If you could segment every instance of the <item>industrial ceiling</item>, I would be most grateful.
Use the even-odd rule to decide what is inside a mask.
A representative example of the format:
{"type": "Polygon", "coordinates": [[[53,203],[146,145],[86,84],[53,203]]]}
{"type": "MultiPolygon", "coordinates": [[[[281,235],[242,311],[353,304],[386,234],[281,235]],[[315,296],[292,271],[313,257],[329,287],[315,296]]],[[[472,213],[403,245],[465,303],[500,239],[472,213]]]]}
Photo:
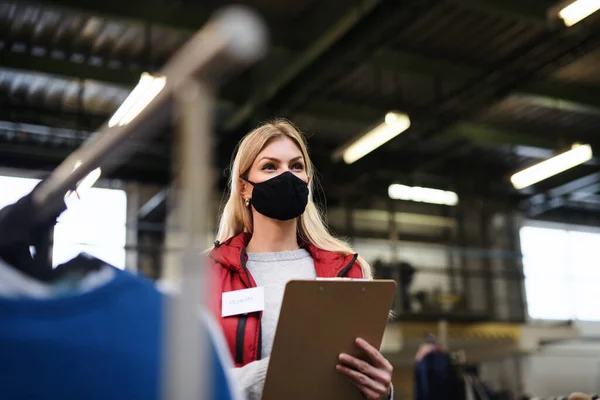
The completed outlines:
{"type": "MultiPolygon", "coordinates": [[[[567,29],[548,12],[555,2],[506,0],[330,0],[244,0],[263,15],[270,27],[272,48],[264,60],[222,89],[215,123],[218,134],[217,160],[224,172],[236,142],[257,123],[274,117],[287,117],[308,134],[310,147],[330,202],[367,196],[385,196],[388,184],[398,182],[436,187],[509,201],[525,208],[531,217],[570,211],[593,213],[600,211],[600,172],[597,159],[522,191],[515,191],[508,179],[512,173],[582,141],[599,150],[600,106],[600,18],[598,13],[567,29]],[[331,153],[337,148],[379,123],[390,109],[409,113],[412,123],[410,129],[352,165],[332,161],[331,153]]],[[[115,111],[139,79],[140,72],[157,70],[225,1],[128,0],[124,1],[55,0],[51,1],[0,1],[0,162],[1,166],[46,170],[54,167],[115,111]]],[[[115,173],[114,177],[166,184],[170,178],[171,130],[169,126],[154,144],[141,147],[128,165],[115,173]]]]}

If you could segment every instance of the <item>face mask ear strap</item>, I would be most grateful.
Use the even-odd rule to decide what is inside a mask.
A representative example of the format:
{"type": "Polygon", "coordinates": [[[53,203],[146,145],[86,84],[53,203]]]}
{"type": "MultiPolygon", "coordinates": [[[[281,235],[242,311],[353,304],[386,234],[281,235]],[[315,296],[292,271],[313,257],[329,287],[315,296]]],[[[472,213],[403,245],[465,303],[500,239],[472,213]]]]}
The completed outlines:
{"type": "Polygon", "coordinates": [[[246,177],[240,176],[240,180],[241,179],[246,182],[252,185],[253,186],[255,186],[255,183],[252,182],[245,178],[246,177]]]}

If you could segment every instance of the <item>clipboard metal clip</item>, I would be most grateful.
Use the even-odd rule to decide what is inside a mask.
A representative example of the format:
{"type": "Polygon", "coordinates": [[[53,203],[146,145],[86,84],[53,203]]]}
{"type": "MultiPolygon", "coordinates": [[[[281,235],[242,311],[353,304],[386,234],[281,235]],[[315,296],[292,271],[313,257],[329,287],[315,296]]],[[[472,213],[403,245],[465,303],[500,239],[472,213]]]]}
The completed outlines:
{"type": "Polygon", "coordinates": [[[341,277],[325,278],[321,277],[317,277],[316,280],[321,281],[369,281],[369,279],[361,278],[353,278],[341,277]]]}

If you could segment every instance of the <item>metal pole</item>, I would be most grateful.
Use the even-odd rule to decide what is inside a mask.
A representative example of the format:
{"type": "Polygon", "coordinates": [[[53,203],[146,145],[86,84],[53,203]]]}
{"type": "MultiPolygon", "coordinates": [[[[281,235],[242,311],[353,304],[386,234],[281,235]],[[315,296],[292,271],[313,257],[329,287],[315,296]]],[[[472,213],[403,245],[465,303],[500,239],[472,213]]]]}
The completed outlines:
{"type": "Polygon", "coordinates": [[[205,304],[208,285],[201,255],[206,246],[206,236],[210,199],[213,191],[212,166],[212,128],[214,97],[210,88],[198,80],[190,80],[183,83],[176,95],[176,110],[179,126],[179,169],[177,174],[178,194],[177,200],[179,223],[184,235],[183,251],[178,278],[181,291],[180,296],[171,300],[168,312],[170,320],[167,329],[172,348],[168,350],[166,399],[173,400],[203,399],[209,397],[210,389],[208,376],[212,375],[208,367],[209,353],[206,347],[206,333],[199,323],[199,313],[201,305],[205,304]]]}
{"type": "Polygon", "coordinates": [[[230,8],[216,14],[205,27],[187,42],[158,73],[161,85],[157,92],[140,91],[145,97],[132,100],[142,108],[130,107],[124,111],[123,117],[103,125],[98,132],[58,166],[53,172],[33,193],[36,214],[32,217],[41,221],[61,209],[66,192],[72,189],[88,174],[97,168],[102,168],[102,173],[108,173],[126,161],[140,143],[147,142],[163,128],[171,115],[173,99],[180,124],[180,146],[181,167],[178,182],[181,186],[179,202],[181,225],[186,233],[181,268],[177,272],[181,293],[167,301],[165,361],[164,371],[166,382],[163,386],[163,395],[169,400],[205,399],[202,393],[207,393],[206,376],[210,375],[204,366],[207,358],[202,346],[206,343],[200,324],[200,312],[205,302],[203,298],[205,281],[201,254],[206,245],[205,240],[207,213],[212,186],[210,175],[212,169],[211,124],[213,117],[213,95],[205,82],[217,85],[257,61],[266,53],[268,41],[266,27],[260,17],[247,8],[239,6],[230,8]]]}
{"type": "Polygon", "coordinates": [[[144,99],[149,102],[138,112],[127,111],[131,119],[127,122],[111,124],[109,120],[89,139],[76,151],[69,155],[33,193],[33,200],[41,221],[59,210],[66,192],[72,189],[88,174],[100,166],[104,175],[122,164],[136,151],[136,145],[150,141],[154,135],[160,133],[170,115],[170,102],[176,89],[181,88],[185,82],[201,77],[205,80],[218,84],[257,61],[266,53],[268,39],[265,25],[255,13],[245,7],[239,6],[226,9],[218,13],[195,35],[185,44],[178,51],[158,73],[158,76],[165,78],[164,85],[153,97],[144,99]]]}
{"type": "Polygon", "coordinates": [[[438,342],[443,349],[447,350],[449,349],[448,334],[448,322],[445,320],[439,320],[438,323],[438,342]]]}

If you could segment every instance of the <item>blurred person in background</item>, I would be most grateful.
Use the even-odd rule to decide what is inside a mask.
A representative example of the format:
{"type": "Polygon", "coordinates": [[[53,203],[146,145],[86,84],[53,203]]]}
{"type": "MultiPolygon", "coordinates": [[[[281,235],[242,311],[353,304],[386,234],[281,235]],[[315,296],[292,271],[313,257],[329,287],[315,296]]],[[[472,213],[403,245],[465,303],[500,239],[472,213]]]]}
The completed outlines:
{"type": "MultiPolygon", "coordinates": [[[[234,370],[236,378],[250,400],[260,398],[264,382],[286,283],[294,279],[314,279],[318,277],[340,277],[373,279],[369,264],[354,252],[348,244],[332,236],[324,224],[322,215],[312,199],[313,177],[314,171],[303,135],[289,122],[278,120],[261,126],[246,135],[239,144],[231,168],[228,199],[221,215],[215,246],[209,254],[216,279],[214,296],[215,312],[220,321],[237,368],[234,370]],[[222,317],[221,293],[253,287],[264,287],[264,311],[222,317]]],[[[391,379],[392,366],[377,349],[358,337],[355,344],[368,355],[368,362],[341,353],[336,369],[354,383],[368,399],[389,399],[392,395],[391,379]]]]}
{"type": "Polygon", "coordinates": [[[588,395],[584,393],[576,392],[574,393],[573,393],[569,396],[569,400],[592,400],[591,396],[588,395]]]}

